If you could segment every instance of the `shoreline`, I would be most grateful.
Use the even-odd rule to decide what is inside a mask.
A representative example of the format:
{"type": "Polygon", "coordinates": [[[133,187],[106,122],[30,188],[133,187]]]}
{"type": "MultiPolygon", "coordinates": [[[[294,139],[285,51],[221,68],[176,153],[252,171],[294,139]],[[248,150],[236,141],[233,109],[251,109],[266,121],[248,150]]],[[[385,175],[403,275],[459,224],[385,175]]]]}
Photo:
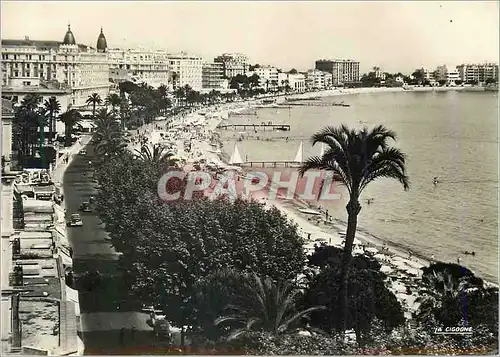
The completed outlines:
{"type": "MultiPolygon", "coordinates": [[[[439,261],[431,258],[420,252],[402,244],[396,244],[381,237],[376,236],[365,229],[357,227],[356,236],[356,240],[375,248],[380,252],[376,254],[381,254],[381,250],[385,250],[384,255],[389,255],[396,256],[404,260],[411,265],[429,266],[431,263],[439,261]]],[[[318,97],[322,98],[336,96],[364,94],[410,92],[417,91],[422,92],[466,91],[476,87],[414,87],[414,90],[406,90],[399,87],[397,88],[359,88],[336,90],[328,90],[316,92],[300,93],[287,96],[286,98],[298,98],[302,99],[318,97]]],[[[277,200],[272,203],[279,208],[288,216],[298,217],[306,222],[317,220],[297,210],[305,208],[320,210],[317,204],[313,204],[295,199],[291,203],[283,204],[284,200],[277,200]]],[[[323,235],[333,235],[338,237],[336,239],[343,239],[338,233],[346,231],[347,224],[345,220],[330,218],[331,223],[325,226],[323,218],[320,223],[315,224],[316,228],[320,230],[323,235]]],[[[481,277],[486,285],[498,287],[498,283],[487,277],[481,277]]],[[[227,166],[227,155],[222,153],[221,158],[227,166]]],[[[227,146],[228,142],[221,142],[222,147],[227,146]]],[[[444,263],[458,264],[454,261],[448,261],[444,263]]],[[[243,171],[253,171],[249,168],[243,171]]],[[[381,265],[387,262],[380,261],[381,265]]],[[[279,99],[285,100],[285,98],[280,97],[279,99]]],[[[475,273],[473,269],[469,269],[475,273]]]]}
{"type": "MultiPolygon", "coordinates": [[[[153,140],[154,133],[160,131],[168,132],[172,131],[170,123],[179,128],[191,123],[201,123],[203,133],[198,129],[189,133],[185,130],[179,134],[175,134],[171,140],[176,142],[176,154],[186,159],[181,166],[186,170],[190,169],[189,160],[193,161],[195,154],[205,159],[207,163],[212,162],[219,166],[230,166],[228,157],[222,150],[228,143],[221,140],[217,127],[220,123],[229,118],[230,113],[256,109],[261,105],[261,100],[257,100],[229,103],[197,109],[181,118],[177,117],[161,121],[151,123],[144,133],[149,139],[149,144],[159,142],[158,138],[153,140]],[[189,139],[194,149],[190,150],[189,154],[181,148],[183,139],[189,139]],[[215,145],[219,150],[212,150],[215,145]]],[[[388,276],[387,285],[401,303],[408,317],[417,310],[419,306],[414,302],[418,297],[418,287],[421,280],[421,268],[429,265],[435,261],[419,252],[401,245],[394,244],[372,234],[367,229],[357,229],[353,254],[367,254],[379,262],[382,266],[381,270],[388,276]]],[[[307,254],[314,252],[314,246],[323,243],[341,247],[347,225],[345,221],[330,218],[326,221],[320,207],[316,204],[301,201],[297,199],[287,200],[277,198],[273,200],[264,199],[251,195],[251,198],[264,203],[266,207],[275,206],[289,219],[296,224],[299,232],[305,240],[304,248],[307,254]],[[312,216],[298,211],[303,208],[318,210],[321,214],[312,216]]],[[[347,95],[383,93],[414,92],[400,88],[360,88],[300,93],[274,97],[277,103],[283,102],[287,99],[308,99],[347,95]]],[[[433,87],[416,87],[416,91],[442,91],[465,90],[469,87],[441,87],[437,90],[433,87]]],[[[497,284],[483,279],[484,284],[498,286],[497,284]]],[[[242,172],[252,171],[252,168],[244,168],[242,172]]]]}

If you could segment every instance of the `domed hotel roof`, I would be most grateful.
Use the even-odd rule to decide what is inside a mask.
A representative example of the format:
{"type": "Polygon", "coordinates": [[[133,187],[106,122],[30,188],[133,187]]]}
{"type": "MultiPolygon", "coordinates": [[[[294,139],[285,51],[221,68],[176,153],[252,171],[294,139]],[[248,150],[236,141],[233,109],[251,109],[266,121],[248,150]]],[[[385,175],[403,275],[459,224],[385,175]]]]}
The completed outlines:
{"type": "Polygon", "coordinates": [[[96,47],[98,51],[100,51],[105,52],[107,48],[107,43],[102,27],[101,29],[101,33],[99,34],[96,47]]]}
{"type": "Polygon", "coordinates": [[[76,41],[70,27],[70,25],[68,25],[68,29],[65,35],[63,42],[64,45],[76,45],[76,41]]]}

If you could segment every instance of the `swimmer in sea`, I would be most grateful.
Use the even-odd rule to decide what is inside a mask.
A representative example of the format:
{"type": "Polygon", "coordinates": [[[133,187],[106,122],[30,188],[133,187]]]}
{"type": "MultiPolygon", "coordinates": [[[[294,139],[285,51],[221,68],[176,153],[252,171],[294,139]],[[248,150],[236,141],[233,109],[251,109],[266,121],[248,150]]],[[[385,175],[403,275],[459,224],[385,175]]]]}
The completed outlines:
{"type": "Polygon", "coordinates": [[[433,183],[435,186],[439,183],[438,178],[439,177],[434,177],[433,182],[433,183]]]}

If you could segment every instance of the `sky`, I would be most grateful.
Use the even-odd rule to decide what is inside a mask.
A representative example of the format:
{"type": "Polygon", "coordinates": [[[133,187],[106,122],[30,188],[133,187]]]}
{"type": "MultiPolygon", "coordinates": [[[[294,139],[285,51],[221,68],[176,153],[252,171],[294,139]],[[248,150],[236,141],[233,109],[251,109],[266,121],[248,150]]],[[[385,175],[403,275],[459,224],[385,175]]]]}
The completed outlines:
{"type": "Polygon", "coordinates": [[[309,1],[305,2],[223,1],[216,2],[162,1],[153,2],[137,1],[1,1],[1,34],[3,39],[24,38],[62,41],[69,22],[77,42],[95,46],[102,25],[109,46],[130,48],[140,46],[165,49],[171,52],[184,51],[211,60],[216,55],[227,52],[241,52],[249,56],[251,63],[275,65],[285,70],[293,68],[303,70],[314,67],[315,60],[325,58],[354,59],[360,62],[361,72],[367,72],[375,65],[388,72],[408,72],[421,67],[432,69],[441,64],[453,66],[463,63],[491,61],[498,63],[499,51],[499,6],[497,1],[440,1],[371,2],[309,1]]]}

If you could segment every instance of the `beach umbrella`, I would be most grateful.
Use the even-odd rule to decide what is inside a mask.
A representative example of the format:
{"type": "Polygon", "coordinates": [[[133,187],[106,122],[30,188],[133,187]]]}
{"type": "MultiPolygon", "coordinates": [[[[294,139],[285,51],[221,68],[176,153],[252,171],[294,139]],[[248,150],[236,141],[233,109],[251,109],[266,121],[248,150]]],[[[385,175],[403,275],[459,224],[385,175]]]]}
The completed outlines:
{"type": "Polygon", "coordinates": [[[380,269],[381,272],[384,273],[389,273],[393,271],[394,270],[390,267],[386,265],[382,265],[380,269]]]}

